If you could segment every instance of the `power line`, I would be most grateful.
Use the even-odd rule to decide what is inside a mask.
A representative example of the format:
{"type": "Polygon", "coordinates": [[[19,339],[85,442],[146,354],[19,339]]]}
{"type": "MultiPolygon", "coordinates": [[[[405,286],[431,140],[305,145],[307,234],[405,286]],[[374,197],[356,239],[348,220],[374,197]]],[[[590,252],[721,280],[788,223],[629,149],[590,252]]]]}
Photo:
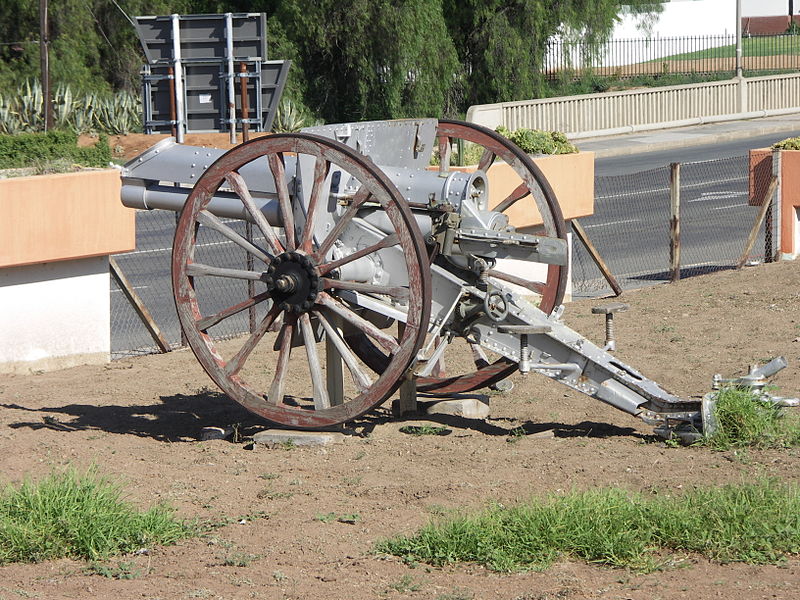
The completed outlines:
{"type": "Polygon", "coordinates": [[[112,2],[120,11],[131,24],[132,25],[136,28],[136,24],[130,17],[115,0],[111,0],[112,2]]]}

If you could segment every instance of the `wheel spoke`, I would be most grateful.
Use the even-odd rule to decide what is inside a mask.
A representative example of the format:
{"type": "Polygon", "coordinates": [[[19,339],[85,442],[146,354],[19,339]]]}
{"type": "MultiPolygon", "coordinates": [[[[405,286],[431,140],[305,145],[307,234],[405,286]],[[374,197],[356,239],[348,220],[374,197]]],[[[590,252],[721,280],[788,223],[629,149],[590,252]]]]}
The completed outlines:
{"type": "Polygon", "coordinates": [[[230,227],[224,223],[217,217],[205,209],[198,214],[197,219],[200,223],[218,232],[254,256],[266,263],[270,261],[272,257],[263,250],[253,244],[230,227]]]}
{"type": "Polygon", "coordinates": [[[292,340],[294,329],[294,321],[290,319],[289,314],[287,313],[280,334],[280,346],[274,376],[268,394],[268,402],[275,404],[282,404],[284,396],[284,381],[288,374],[288,364],[291,352],[292,340]]]}
{"type": "Polygon", "coordinates": [[[361,317],[338,301],[322,291],[317,297],[319,303],[373,339],[388,352],[393,353],[397,352],[400,347],[396,339],[380,330],[375,325],[361,317]]]}
{"type": "Polygon", "coordinates": [[[203,332],[227,318],[254,306],[259,303],[270,298],[269,292],[264,292],[247,299],[247,300],[227,308],[213,315],[199,319],[196,323],[198,329],[203,332]]]}
{"type": "Polygon", "coordinates": [[[321,410],[326,408],[330,408],[330,403],[321,366],[317,349],[313,330],[308,313],[303,313],[299,319],[307,356],[309,368],[312,380],[314,405],[316,410],[321,410]]]}
{"type": "Polygon", "coordinates": [[[262,278],[260,272],[211,266],[201,263],[189,263],[186,267],[186,271],[187,275],[192,277],[203,276],[207,276],[228,278],[258,281],[262,278]]]}
{"type": "Polygon", "coordinates": [[[530,192],[525,182],[523,182],[511,192],[512,193],[492,209],[497,212],[505,212],[518,201],[527,196],[530,192]]]}
{"type": "Polygon", "coordinates": [[[313,313],[319,320],[325,330],[326,334],[335,347],[339,355],[344,361],[350,372],[354,382],[359,392],[364,392],[372,383],[369,377],[364,372],[359,365],[355,357],[339,334],[326,317],[319,311],[313,311],[313,313]]]}
{"type": "Polygon", "coordinates": [[[282,153],[275,153],[267,156],[269,167],[275,181],[283,227],[286,239],[287,249],[291,251],[297,248],[295,236],[295,225],[288,188],[285,175],[285,167],[282,153]]]}
{"type": "Polygon", "coordinates": [[[391,286],[386,286],[324,278],[323,279],[324,289],[339,289],[381,295],[388,295],[394,298],[402,300],[407,299],[409,295],[409,291],[407,287],[391,286]]]}
{"type": "Polygon", "coordinates": [[[330,163],[320,157],[317,157],[314,170],[314,179],[305,222],[302,234],[300,245],[301,249],[307,253],[311,253],[312,249],[312,243],[316,213],[325,180],[329,171],[330,163]]]}
{"type": "Polygon", "coordinates": [[[450,138],[447,136],[439,136],[438,140],[440,160],[439,170],[440,176],[449,173],[450,169],[450,163],[451,151],[450,138]]]}
{"type": "Polygon", "coordinates": [[[546,287],[544,283],[532,281],[513,275],[492,269],[486,271],[487,275],[528,289],[537,294],[543,294],[546,287]]]}
{"type": "Polygon", "coordinates": [[[486,172],[488,168],[492,165],[496,157],[496,155],[490,149],[486,148],[483,153],[480,159],[478,166],[478,170],[486,172]]]}
{"type": "Polygon", "coordinates": [[[241,369],[252,352],[280,312],[280,310],[277,306],[273,306],[261,322],[256,330],[248,339],[236,354],[225,366],[225,371],[228,376],[236,375],[241,369]]]}
{"type": "Polygon", "coordinates": [[[329,263],[323,264],[318,267],[321,275],[325,275],[331,271],[374,252],[399,244],[399,238],[397,233],[384,237],[381,241],[362,249],[342,258],[329,263]]]}
{"type": "Polygon", "coordinates": [[[267,242],[274,254],[279,254],[283,251],[283,247],[263,213],[258,209],[248,189],[244,180],[239,173],[235,171],[231,171],[225,175],[225,179],[228,184],[240,198],[248,212],[265,237],[267,242]]]}
{"type": "Polygon", "coordinates": [[[363,184],[356,193],[349,207],[337,222],[320,245],[313,255],[316,261],[322,261],[349,222],[353,219],[361,205],[372,195],[363,184]]]}

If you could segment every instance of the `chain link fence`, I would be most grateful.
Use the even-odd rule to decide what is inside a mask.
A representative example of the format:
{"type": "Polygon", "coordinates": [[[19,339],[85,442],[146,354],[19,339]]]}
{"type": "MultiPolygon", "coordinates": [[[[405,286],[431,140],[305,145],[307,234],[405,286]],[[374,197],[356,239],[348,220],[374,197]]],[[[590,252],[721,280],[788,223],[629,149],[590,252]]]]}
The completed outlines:
{"type": "MultiPolygon", "coordinates": [[[[592,242],[623,289],[631,289],[671,280],[671,174],[669,165],[661,168],[626,175],[597,177],[595,181],[595,213],[580,220],[592,242]]],[[[680,164],[680,277],[684,278],[720,270],[735,268],[743,253],[749,235],[761,209],[750,201],[749,156],[680,164]]],[[[573,292],[576,297],[589,297],[610,294],[611,288],[582,243],[573,242],[573,292]]],[[[769,211],[746,258],[749,264],[772,261],[777,238],[777,219],[771,219],[769,211]]],[[[753,190],[766,189],[771,173],[757,172],[755,176],[766,181],[753,181],[753,190]]]]}
{"type": "MultiPolygon", "coordinates": [[[[115,256],[116,261],[149,311],[164,336],[173,348],[181,346],[181,332],[173,298],[171,279],[171,256],[176,214],[168,211],[138,211],[136,216],[137,250],[115,256]]],[[[120,288],[112,282],[111,301],[112,358],[157,352],[158,348],[120,288]]],[[[249,296],[247,283],[241,280],[206,277],[195,282],[203,314],[211,314],[242,301],[249,296]]],[[[197,240],[195,260],[223,267],[247,269],[247,252],[229,240],[201,230],[197,240]]],[[[213,336],[218,339],[230,338],[250,331],[249,314],[246,310],[223,321],[213,328],[213,336]]],[[[226,224],[244,236],[246,225],[242,220],[222,219],[226,224]]],[[[265,307],[257,306],[255,319],[263,319],[265,307]]],[[[264,243],[261,239],[255,238],[255,243],[264,243]]],[[[260,287],[255,293],[263,291],[260,287]]]]}
{"type": "MultiPolygon", "coordinates": [[[[624,290],[670,281],[671,215],[670,166],[627,175],[598,177],[595,181],[595,214],[579,220],[591,241],[624,290]]],[[[749,182],[749,158],[740,157],[682,164],[680,168],[680,208],[681,278],[736,267],[760,210],[751,200],[751,190],[766,190],[771,172],[756,171],[757,181],[749,182]]],[[[181,346],[181,336],[171,288],[171,248],[176,216],[173,212],[153,210],[137,212],[137,250],[114,257],[172,347],[181,346]]],[[[120,289],[112,283],[111,300],[112,354],[114,358],[156,352],[158,348],[120,289]]],[[[242,280],[207,277],[197,281],[202,313],[208,315],[238,303],[253,295],[242,280]]],[[[576,238],[573,244],[573,296],[590,297],[611,294],[610,287],[584,246],[576,238]]],[[[197,242],[195,261],[238,269],[248,269],[246,252],[231,241],[211,233],[202,233],[197,242]]],[[[768,214],[746,259],[752,264],[772,260],[779,222],[768,214]]],[[[210,333],[216,338],[227,338],[249,332],[249,311],[243,311],[213,327],[210,333]]],[[[243,221],[225,220],[238,233],[246,235],[243,221]]],[[[258,323],[266,308],[262,302],[254,316],[258,323]]],[[[263,239],[256,237],[254,242],[263,246],[263,239]]]]}

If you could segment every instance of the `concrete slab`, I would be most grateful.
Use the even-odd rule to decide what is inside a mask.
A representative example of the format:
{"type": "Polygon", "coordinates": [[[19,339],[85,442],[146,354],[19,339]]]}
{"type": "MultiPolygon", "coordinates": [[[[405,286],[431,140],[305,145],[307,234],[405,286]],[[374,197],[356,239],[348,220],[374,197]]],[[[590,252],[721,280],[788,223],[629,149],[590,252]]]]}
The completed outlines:
{"type": "Polygon", "coordinates": [[[253,437],[253,441],[255,445],[261,445],[269,447],[275,447],[290,444],[297,446],[324,446],[336,443],[341,443],[345,438],[344,434],[340,432],[326,432],[306,431],[284,430],[271,429],[256,433],[253,437]]]}
{"type": "Polygon", "coordinates": [[[226,439],[233,434],[233,429],[229,427],[216,427],[210,426],[201,428],[201,440],[204,441],[226,439]]]}
{"type": "Polygon", "coordinates": [[[479,395],[471,397],[428,402],[418,401],[420,408],[428,415],[441,415],[454,416],[463,418],[484,420],[488,418],[490,413],[488,396],[479,395]]]}

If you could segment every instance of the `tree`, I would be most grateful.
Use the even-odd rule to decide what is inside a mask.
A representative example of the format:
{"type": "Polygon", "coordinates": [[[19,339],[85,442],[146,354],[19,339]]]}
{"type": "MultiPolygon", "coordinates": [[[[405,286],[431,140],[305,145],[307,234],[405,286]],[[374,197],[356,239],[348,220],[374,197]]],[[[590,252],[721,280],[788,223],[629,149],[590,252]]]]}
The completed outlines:
{"type": "MultiPolygon", "coordinates": [[[[138,74],[143,58],[134,29],[118,6],[107,0],[49,0],[51,78],[54,85],[68,83],[77,90],[109,92],[113,89],[138,87],[138,74]]],[[[16,87],[22,80],[40,77],[38,40],[39,36],[39,22],[38,3],[27,0],[3,0],[0,4],[0,66],[0,83],[4,87],[16,87]]],[[[130,17],[146,14],[167,14],[186,10],[196,3],[191,0],[130,0],[122,4],[130,17]]]]}
{"type": "Polygon", "coordinates": [[[607,39],[620,13],[627,10],[637,13],[660,11],[660,5],[641,0],[495,0],[444,0],[444,13],[452,38],[457,41],[459,57],[468,74],[466,104],[490,103],[540,97],[544,86],[543,66],[548,40],[558,34],[581,40],[590,48],[607,39]]]}
{"type": "Polygon", "coordinates": [[[290,44],[303,75],[307,104],[325,120],[333,121],[424,116],[440,116],[447,107],[449,93],[454,83],[457,67],[456,51],[446,29],[440,0],[319,0],[284,0],[277,3],[272,23],[279,24],[281,37],[290,44]]]}

